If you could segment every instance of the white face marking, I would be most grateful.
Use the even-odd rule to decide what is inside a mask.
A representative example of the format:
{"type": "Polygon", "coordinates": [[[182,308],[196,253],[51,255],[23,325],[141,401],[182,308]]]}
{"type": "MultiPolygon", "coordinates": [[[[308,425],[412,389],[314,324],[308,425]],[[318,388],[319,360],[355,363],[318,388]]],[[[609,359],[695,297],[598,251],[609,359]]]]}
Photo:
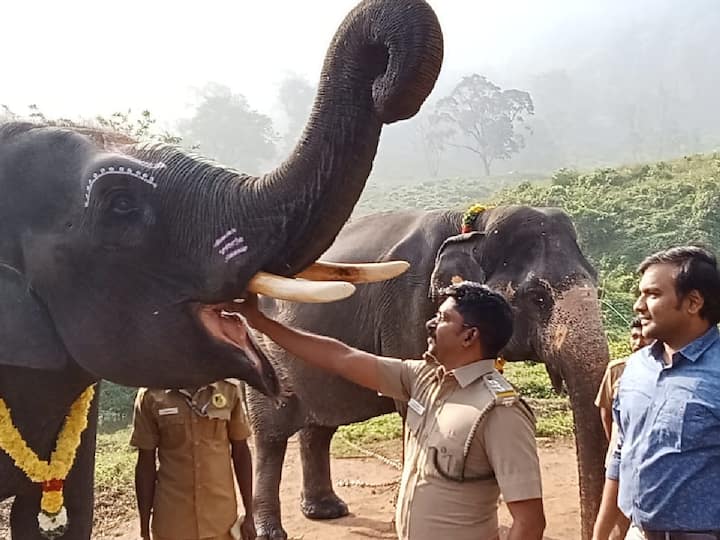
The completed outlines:
{"type": "MultiPolygon", "coordinates": [[[[139,168],[135,168],[122,166],[110,166],[101,168],[99,171],[94,172],[87,181],[84,206],[88,207],[93,186],[98,180],[107,175],[116,174],[130,176],[140,180],[156,189],[158,187],[153,175],[139,168]]],[[[145,168],[153,170],[163,169],[167,166],[161,162],[153,164],[140,161],[139,163],[145,168]]]]}
{"type": "Polygon", "coordinates": [[[237,236],[237,230],[232,228],[215,240],[213,247],[218,248],[218,253],[224,257],[225,262],[228,262],[239,255],[246,252],[248,248],[242,236],[237,236]]]}

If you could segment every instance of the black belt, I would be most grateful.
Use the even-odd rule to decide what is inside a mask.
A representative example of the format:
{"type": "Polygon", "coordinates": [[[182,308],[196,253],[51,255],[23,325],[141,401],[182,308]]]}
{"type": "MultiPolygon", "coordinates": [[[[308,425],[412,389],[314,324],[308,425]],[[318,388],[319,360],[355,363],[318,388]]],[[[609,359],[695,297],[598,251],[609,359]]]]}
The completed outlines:
{"type": "Polygon", "coordinates": [[[720,540],[720,531],[706,531],[690,532],[668,531],[644,531],[645,537],[649,540],[720,540]]]}

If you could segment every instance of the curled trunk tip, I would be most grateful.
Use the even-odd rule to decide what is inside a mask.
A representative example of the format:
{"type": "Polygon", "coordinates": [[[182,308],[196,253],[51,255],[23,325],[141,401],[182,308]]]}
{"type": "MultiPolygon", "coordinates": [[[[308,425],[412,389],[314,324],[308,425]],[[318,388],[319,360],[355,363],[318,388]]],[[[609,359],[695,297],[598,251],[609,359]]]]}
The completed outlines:
{"type": "MultiPolygon", "coordinates": [[[[388,21],[377,29],[385,30],[386,34],[377,36],[387,51],[387,64],[385,73],[376,78],[373,84],[372,94],[377,116],[386,124],[410,118],[416,114],[432,90],[439,75],[443,57],[443,35],[435,13],[426,2],[419,0],[400,0],[381,4],[383,12],[379,21],[388,21]]],[[[371,34],[375,35],[377,23],[374,22],[371,34]]]]}

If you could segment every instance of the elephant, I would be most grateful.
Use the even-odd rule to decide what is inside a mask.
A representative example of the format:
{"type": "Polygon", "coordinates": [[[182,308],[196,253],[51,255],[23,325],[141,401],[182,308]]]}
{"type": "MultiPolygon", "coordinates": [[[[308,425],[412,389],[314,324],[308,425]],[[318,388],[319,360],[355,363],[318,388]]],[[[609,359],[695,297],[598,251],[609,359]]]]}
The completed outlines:
{"type": "MultiPolygon", "coordinates": [[[[194,388],[224,378],[240,378],[272,400],[282,393],[281,381],[250,335],[236,341],[228,337],[221,307],[251,291],[308,301],[323,301],[348,295],[355,287],[343,282],[325,283],[290,279],[309,267],[329,247],[349,217],[369,175],[383,125],[412,117],[433,89],[443,58],[443,36],[435,14],[424,0],[364,0],[346,16],[329,46],[312,112],[301,138],[289,157],[273,171],[259,177],[251,177],[171,145],[138,143],[127,137],[91,128],[72,128],[16,122],[0,125],[0,330],[0,399],[10,416],[0,416],[0,443],[5,451],[13,450],[1,437],[15,429],[39,460],[49,460],[70,408],[91,384],[104,379],[132,387],[194,388]]],[[[22,461],[0,451],[0,500],[14,496],[10,518],[13,539],[34,540],[44,537],[38,526],[42,489],[63,494],[68,524],[51,530],[65,540],[89,539],[92,530],[94,457],[98,407],[95,394],[67,478],[43,478],[44,485],[25,476],[22,461]]]]}
{"type": "MultiPolygon", "coordinates": [[[[400,211],[370,215],[348,223],[322,259],[329,261],[380,261],[399,258],[410,262],[410,270],[392,281],[365,285],[352,298],[323,306],[262,299],[261,308],[274,318],[292,326],[342,340],[350,345],[377,354],[400,358],[420,358],[427,345],[425,323],[437,310],[436,297],[441,286],[449,285],[455,276],[485,284],[507,296],[516,315],[513,336],[501,355],[508,361],[534,360],[544,362],[556,390],[567,387],[574,416],[579,468],[583,539],[590,536],[602,489],[605,440],[593,400],[609,356],[601,320],[596,285],[596,273],[578,246],[575,229],[569,217],[559,209],[509,206],[486,209],[477,215],[466,233],[459,233],[464,213],[456,211],[400,211]]],[[[308,518],[326,519],[347,515],[348,507],[333,491],[330,471],[329,446],[336,427],[390,412],[397,406],[388,398],[306,365],[267,343],[270,360],[291,393],[280,408],[271,407],[266,397],[249,388],[246,399],[256,443],[256,488],[254,505],[257,529],[262,538],[284,539],[278,496],[281,470],[288,438],[298,431],[303,474],[301,509],[308,518]]]]}

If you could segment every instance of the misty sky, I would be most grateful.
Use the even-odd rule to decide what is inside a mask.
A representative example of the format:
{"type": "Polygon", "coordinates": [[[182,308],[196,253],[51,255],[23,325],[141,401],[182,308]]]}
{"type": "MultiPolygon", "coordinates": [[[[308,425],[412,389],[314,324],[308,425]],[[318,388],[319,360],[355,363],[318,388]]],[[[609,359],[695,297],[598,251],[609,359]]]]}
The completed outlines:
{"type": "MultiPolygon", "coordinates": [[[[291,0],[175,2],[152,0],[125,0],[113,3],[94,0],[66,0],[62,2],[39,1],[5,2],[0,8],[0,48],[3,52],[0,104],[5,104],[17,112],[24,113],[28,104],[35,103],[49,116],[75,117],[110,113],[128,108],[146,108],[162,119],[173,119],[188,114],[188,106],[194,102],[196,91],[209,81],[224,84],[245,95],[253,107],[272,115],[279,83],[289,72],[299,73],[315,84],[326,48],[342,17],[356,4],[355,0],[317,0],[306,2],[291,0]]],[[[446,48],[443,77],[457,76],[488,68],[500,74],[504,64],[532,59],[534,69],[543,69],[539,64],[553,59],[537,60],[532,53],[541,46],[570,34],[577,20],[602,19],[602,12],[617,0],[430,0],[443,26],[446,48]]]]}

